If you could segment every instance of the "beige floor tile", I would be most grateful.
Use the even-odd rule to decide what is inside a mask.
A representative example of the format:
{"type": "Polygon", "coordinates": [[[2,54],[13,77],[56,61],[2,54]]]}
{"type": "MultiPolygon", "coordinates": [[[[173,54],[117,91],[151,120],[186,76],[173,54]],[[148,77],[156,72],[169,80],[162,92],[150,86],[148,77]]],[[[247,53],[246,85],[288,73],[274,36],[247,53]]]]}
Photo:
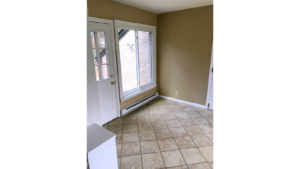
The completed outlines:
{"type": "Polygon", "coordinates": [[[193,106],[189,106],[187,107],[183,107],[183,110],[186,112],[191,112],[196,110],[193,106]]]}
{"type": "Polygon", "coordinates": [[[118,169],[121,169],[121,158],[118,158],[118,169]]]}
{"type": "Polygon", "coordinates": [[[200,125],[210,123],[203,117],[195,117],[191,119],[197,124],[200,125]]]}
{"type": "Polygon", "coordinates": [[[164,139],[158,140],[159,148],[160,146],[160,151],[174,150],[178,149],[178,145],[177,147],[175,140],[172,138],[166,138],[168,139],[164,139]]]}
{"type": "Polygon", "coordinates": [[[102,127],[106,129],[108,128],[108,122],[106,125],[105,123],[102,127]]]}
{"type": "Polygon", "coordinates": [[[173,136],[172,135],[169,129],[167,128],[163,129],[154,130],[155,134],[157,139],[169,138],[173,136]]]}
{"type": "Polygon", "coordinates": [[[211,169],[209,165],[206,163],[200,163],[198,164],[194,164],[188,165],[189,169],[211,169]]]}
{"type": "Polygon", "coordinates": [[[165,167],[163,161],[163,160],[160,153],[152,153],[150,154],[142,154],[143,166],[144,169],[163,169],[165,167]]]}
{"type": "Polygon", "coordinates": [[[134,142],[139,141],[139,137],[138,132],[126,132],[128,133],[123,133],[122,140],[122,142],[134,142]]]}
{"type": "Polygon", "coordinates": [[[119,125],[111,125],[113,126],[108,126],[108,130],[116,134],[122,133],[122,129],[123,127],[119,125]]]}
{"type": "Polygon", "coordinates": [[[186,112],[177,112],[175,113],[174,113],[178,119],[190,118],[186,112]]]}
{"type": "Polygon", "coordinates": [[[203,110],[201,114],[201,115],[205,117],[208,116],[213,116],[213,111],[209,110],[203,110]]]}
{"type": "Polygon", "coordinates": [[[121,144],[117,144],[116,148],[117,146],[117,156],[120,157],[121,156],[121,152],[122,148],[121,150],[121,144]]]}
{"type": "Polygon", "coordinates": [[[126,118],[126,115],[123,119],[123,124],[128,124],[137,123],[137,119],[136,115],[132,115],[134,116],[127,116],[126,118]]]}
{"type": "Polygon", "coordinates": [[[181,166],[186,164],[179,150],[175,150],[171,151],[161,152],[162,154],[163,160],[165,164],[166,167],[170,167],[181,166]]]}
{"type": "Polygon", "coordinates": [[[137,130],[137,124],[124,124],[123,127],[123,133],[126,132],[138,131],[137,130]]]}
{"type": "Polygon", "coordinates": [[[149,112],[150,116],[152,114],[161,114],[160,110],[159,109],[159,108],[155,109],[150,109],[149,112]]]}
{"type": "Polygon", "coordinates": [[[191,106],[185,103],[182,103],[178,102],[179,105],[183,107],[188,107],[191,106]]]}
{"type": "Polygon", "coordinates": [[[210,165],[211,169],[213,169],[213,161],[208,161],[210,162],[206,162],[210,165]]]}
{"type": "Polygon", "coordinates": [[[150,130],[148,131],[139,131],[139,136],[140,140],[144,140],[142,141],[147,140],[155,140],[156,138],[154,131],[155,130],[150,130]]]}
{"type": "Polygon", "coordinates": [[[212,146],[213,145],[211,141],[209,140],[205,134],[201,134],[203,135],[192,135],[191,137],[194,142],[197,146],[198,147],[212,146]]]}
{"type": "Polygon", "coordinates": [[[178,119],[173,119],[175,120],[166,120],[167,126],[170,128],[177,127],[181,127],[182,126],[178,119]]]}
{"type": "Polygon", "coordinates": [[[213,125],[209,123],[208,124],[198,125],[201,130],[205,133],[208,134],[212,134],[213,132],[213,125]]]}
{"type": "Polygon", "coordinates": [[[184,136],[186,137],[176,137],[174,138],[177,144],[177,145],[179,148],[180,149],[192,148],[196,147],[196,146],[193,141],[189,136],[184,136]]]}
{"type": "Polygon", "coordinates": [[[213,144],[213,134],[206,134],[206,135],[210,140],[213,144]]]}
{"type": "Polygon", "coordinates": [[[160,114],[150,114],[150,118],[152,122],[163,120],[164,120],[163,116],[160,114]]]}
{"type": "Polygon", "coordinates": [[[167,108],[167,110],[168,108],[171,113],[179,112],[183,109],[179,109],[178,111],[178,107],[172,107],[168,106],[167,108]]]}
{"type": "Polygon", "coordinates": [[[205,147],[200,147],[199,149],[207,161],[213,161],[213,146],[209,146],[205,147]]]}
{"type": "Polygon", "coordinates": [[[165,121],[164,120],[162,121],[158,121],[152,122],[153,129],[167,128],[168,128],[168,127],[165,121]]]}
{"type": "Polygon", "coordinates": [[[144,168],[142,166],[142,162],[141,155],[135,155],[131,156],[121,157],[121,169],[140,169],[144,168]]]}
{"type": "Polygon", "coordinates": [[[193,126],[197,124],[190,118],[186,118],[188,119],[179,119],[179,120],[183,127],[184,126],[193,126]]]}
{"type": "Polygon", "coordinates": [[[135,155],[140,154],[140,143],[138,142],[133,142],[129,143],[122,143],[122,156],[124,156],[135,155]]]}
{"type": "Polygon", "coordinates": [[[116,144],[118,144],[122,142],[122,133],[118,133],[120,134],[116,134],[116,144]]]}
{"type": "Polygon", "coordinates": [[[122,125],[123,123],[123,118],[117,118],[113,120],[114,121],[109,122],[109,126],[112,125],[122,125]]]}
{"type": "Polygon", "coordinates": [[[161,108],[160,111],[162,114],[167,113],[171,113],[169,109],[165,108],[161,108]]]}
{"type": "Polygon", "coordinates": [[[140,115],[137,115],[137,118],[138,122],[142,122],[151,121],[150,116],[149,114],[144,114],[140,115]]]}
{"type": "Polygon", "coordinates": [[[195,117],[201,117],[201,114],[200,113],[196,111],[191,111],[193,112],[187,112],[188,116],[192,118],[195,117]]]}
{"type": "Polygon", "coordinates": [[[199,107],[194,106],[194,107],[197,111],[201,111],[202,113],[203,110],[207,110],[206,109],[199,107]]]}
{"type": "Polygon", "coordinates": [[[175,113],[179,113],[186,112],[181,108],[183,107],[174,107],[170,110],[173,110],[171,112],[175,114],[175,113]]]}
{"type": "Polygon", "coordinates": [[[213,116],[205,116],[204,118],[211,123],[213,123],[213,116]]]}
{"type": "Polygon", "coordinates": [[[197,148],[191,148],[189,149],[180,149],[181,152],[183,157],[184,157],[186,163],[188,164],[192,164],[205,162],[205,159],[197,148]]]}
{"type": "Polygon", "coordinates": [[[200,128],[196,125],[194,126],[190,126],[184,127],[188,134],[191,135],[197,135],[204,134],[200,128]]]}
{"type": "Polygon", "coordinates": [[[165,113],[161,115],[163,116],[165,120],[170,120],[177,119],[177,118],[174,113],[165,113]]]}
{"type": "Polygon", "coordinates": [[[181,137],[189,135],[188,134],[183,127],[178,127],[174,128],[169,128],[169,129],[171,132],[174,138],[175,137],[181,137]]]}
{"type": "Polygon", "coordinates": [[[139,122],[138,125],[138,130],[141,131],[148,130],[152,130],[153,129],[152,124],[151,122],[139,122]]]}
{"type": "Polygon", "coordinates": [[[158,145],[157,140],[152,140],[150,141],[142,141],[140,142],[141,146],[141,152],[144,153],[149,153],[160,152],[159,146],[158,145]]]}
{"type": "Polygon", "coordinates": [[[185,164],[185,166],[171,167],[166,168],[168,169],[188,169],[188,168],[185,164]]]}

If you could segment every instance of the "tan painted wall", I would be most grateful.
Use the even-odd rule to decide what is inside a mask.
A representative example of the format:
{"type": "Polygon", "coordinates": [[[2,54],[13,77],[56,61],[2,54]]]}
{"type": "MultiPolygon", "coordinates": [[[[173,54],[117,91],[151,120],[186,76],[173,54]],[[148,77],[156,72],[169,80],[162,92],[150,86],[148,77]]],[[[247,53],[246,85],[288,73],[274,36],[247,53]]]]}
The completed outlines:
{"type": "MultiPolygon", "coordinates": [[[[111,0],[87,0],[88,10],[89,16],[98,18],[114,20],[114,19],[131,22],[145,24],[155,26],[157,26],[157,15],[153,13],[136,8],[116,2],[115,2],[111,0]]],[[[134,103],[139,100],[140,100],[140,96],[139,95],[130,99],[120,103],[120,107],[121,109],[126,107],[134,103]]],[[[157,91],[157,88],[155,88],[142,94],[143,97],[149,96],[157,91]]]]}
{"type": "Polygon", "coordinates": [[[171,12],[158,15],[157,45],[158,83],[158,90],[161,95],[204,105],[206,104],[206,100],[208,84],[209,71],[213,38],[213,5],[203,7],[171,12]],[[175,91],[179,92],[178,96],[175,95],[175,91]]]}

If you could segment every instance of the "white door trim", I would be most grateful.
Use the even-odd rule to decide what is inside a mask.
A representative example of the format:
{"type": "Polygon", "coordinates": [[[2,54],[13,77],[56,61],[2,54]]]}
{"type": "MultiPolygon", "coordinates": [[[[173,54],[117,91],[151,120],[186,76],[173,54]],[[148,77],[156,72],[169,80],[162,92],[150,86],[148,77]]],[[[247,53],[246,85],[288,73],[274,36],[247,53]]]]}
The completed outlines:
{"type": "Polygon", "coordinates": [[[208,109],[208,105],[210,98],[211,86],[212,88],[211,84],[213,79],[212,80],[212,75],[213,61],[213,47],[212,45],[211,60],[209,72],[208,87],[207,93],[206,104],[207,109],[208,109]]]}
{"type": "Polygon", "coordinates": [[[89,21],[93,22],[102,23],[110,25],[111,29],[111,33],[112,37],[111,41],[112,41],[113,58],[114,72],[115,79],[117,86],[115,90],[116,90],[116,95],[117,109],[118,111],[117,116],[120,117],[121,117],[120,103],[119,92],[119,87],[117,66],[117,62],[115,50],[115,46],[114,27],[113,20],[101,19],[103,18],[88,17],[89,21]]]}

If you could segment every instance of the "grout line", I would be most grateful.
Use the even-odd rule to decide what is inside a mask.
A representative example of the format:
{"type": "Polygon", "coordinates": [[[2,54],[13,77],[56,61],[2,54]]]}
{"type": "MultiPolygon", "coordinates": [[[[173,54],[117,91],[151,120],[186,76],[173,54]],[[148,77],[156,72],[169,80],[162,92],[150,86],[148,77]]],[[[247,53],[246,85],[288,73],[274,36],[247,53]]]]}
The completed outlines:
{"type": "MultiPolygon", "coordinates": [[[[140,136],[139,131],[140,133],[139,128],[139,126],[137,122],[138,137],[140,149],[141,158],[142,168],[144,168],[143,164],[143,160],[141,147],[140,136]]],[[[136,116],[136,118],[137,118],[137,117],[136,116]]]]}
{"type": "Polygon", "coordinates": [[[156,135],[154,130],[153,129],[154,133],[154,136],[155,134],[157,144],[159,149],[159,152],[161,156],[161,158],[163,162],[165,169],[166,167],[162,154],[162,152],[159,145],[157,136],[156,135]]]}

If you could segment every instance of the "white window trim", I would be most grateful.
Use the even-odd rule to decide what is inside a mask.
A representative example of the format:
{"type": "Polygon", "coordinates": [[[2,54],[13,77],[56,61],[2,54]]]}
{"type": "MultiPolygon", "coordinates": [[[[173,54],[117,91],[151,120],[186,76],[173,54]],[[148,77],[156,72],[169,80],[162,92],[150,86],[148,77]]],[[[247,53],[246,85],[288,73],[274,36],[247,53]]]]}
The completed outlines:
{"type": "Polygon", "coordinates": [[[122,102],[129,99],[133,97],[141,94],[156,87],[157,86],[156,81],[156,27],[154,26],[147,25],[129,22],[122,21],[118,20],[114,20],[115,28],[115,37],[118,65],[119,80],[120,92],[120,101],[122,102]],[[143,87],[136,91],[125,96],[123,92],[122,79],[122,74],[120,57],[119,48],[118,30],[119,28],[128,29],[136,29],[138,30],[151,32],[152,40],[153,43],[151,52],[152,56],[152,81],[151,85],[148,85],[143,87]]]}

